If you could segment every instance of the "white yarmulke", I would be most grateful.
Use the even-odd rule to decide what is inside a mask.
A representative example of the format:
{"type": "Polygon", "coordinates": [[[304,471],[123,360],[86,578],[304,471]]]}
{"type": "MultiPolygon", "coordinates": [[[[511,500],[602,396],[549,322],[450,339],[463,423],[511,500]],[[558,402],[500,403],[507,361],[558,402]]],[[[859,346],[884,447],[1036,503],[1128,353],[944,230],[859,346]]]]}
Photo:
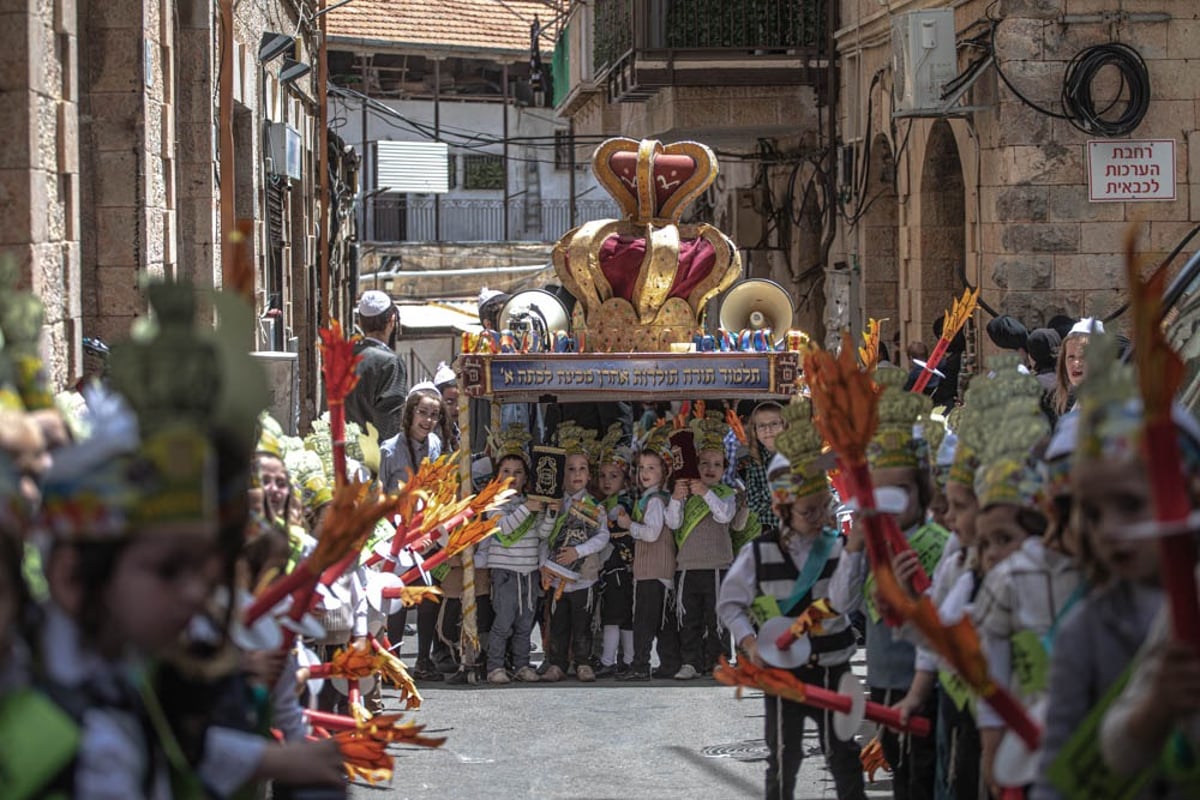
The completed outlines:
{"type": "Polygon", "coordinates": [[[388,293],[378,290],[368,290],[361,296],[357,309],[358,314],[363,317],[376,317],[386,312],[394,305],[388,293]]]}
{"type": "Polygon", "coordinates": [[[1085,317],[1074,324],[1067,336],[1082,335],[1099,335],[1105,333],[1103,321],[1092,317],[1085,317]]]}
{"type": "Polygon", "coordinates": [[[479,293],[477,303],[481,307],[486,303],[494,298],[501,296],[503,292],[497,290],[493,290],[486,287],[482,287],[479,293]]]}
{"type": "Polygon", "coordinates": [[[435,372],[433,383],[438,387],[449,385],[456,381],[456,376],[453,369],[444,362],[440,362],[435,372]]]}

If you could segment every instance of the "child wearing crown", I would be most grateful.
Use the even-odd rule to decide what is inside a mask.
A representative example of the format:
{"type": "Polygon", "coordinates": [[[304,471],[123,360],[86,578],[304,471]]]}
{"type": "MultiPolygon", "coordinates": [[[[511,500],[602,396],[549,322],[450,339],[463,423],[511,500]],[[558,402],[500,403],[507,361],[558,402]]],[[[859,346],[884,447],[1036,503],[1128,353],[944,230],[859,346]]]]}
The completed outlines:
{"type": "Polygon", "coordinates": [[[540,513],[540,524],[548,542],[549,555],[543,565],[543,585],[558,585],[551,606],[550,638],[548,656],[551,665],[541,677],[545,683],[564,680],[572,657],[580,682],[595,681],[594,668],[588,663],[592,649],[592,615],[595,599],[593,589],[599,573],[599,555],[610,539],[605,512],[588,494],[592,453],[595,443],[595,432],[583,429],[571,422],[565,422],[558,428],[558,444],[565,452],[565,472],[561,507],[556,513],[550,508],[540,513]]]}
{"type": "Polygon", "coordinates": [[[725,648],[716,608],[720,582],[733,560],[733,552],[730,525],[739,509],[735,490],[721,482],[726,468],[724,436],[728,428],[718,413],[690,422],[697,456],[699,479],[677,480],[665,511],[665,523],[673,531],[676,547],[676,599],[680,628],[680,654],[683,664],[674,677],[680,680],[689,680],[711,671],[725,648]]]}
{"type": "Polygon", "coordinates": [[[638,482],[641,492],[632,517],[622,509],[618,510],[618,524],[627,528],[635,541],[633,569],[635,598],[634,605],[634,656],[632,669],[620,679],[634,681],[651,680],[651,650],[657,637],[661,677],[673,677],[680,667],[678,659],[678,633],[666,609],[675,569],[675,546],[673,537],[665,519],[667,467],[671,458],[666,426],[660,426],[649,432],[642,445],[638,458],[638,482]]]}
{"type": "MultiPolygon", "coordinates": [[[[917,563],[927,574],[932,574],[941,558],[949,533],[926,518],[932,491],[927,442],[915,434],[918,422],[930,409],[930,398],[904,391],[905,371],[882,365],[875,372],[875,382],[881,386],[878,428],[868,447],[867,457],[880,511],[892,514],[917,558],[908,565],[914,572],[917,563]]],[[[875,594],[873,577],[869,576],[862,526],[855,526],[846,542],[844,565],[866,600],[867,681],[873,701],[893,706],[906,696],[915,676],[915,647],[886,624],[875,594]]],[[[885,758],[892,767],[896,798],[933,797],[936,758],[935,737],[902,736],[888,729],[879,735],[885,758]]],[[[931,718],[935,712],[931,698],[918,712],[931,718]]]]}
{"type": "Polygon", "coordinates": [[[611,677],[628,671],[632,667],[634,646],[633,617],[634,586],[632,568],[634,557],[634,541],[626,526],[622,526],[618,520],[619,512],[629,513],[633,507],[633,502],[627,491],[627,471],[631,458],[630,449],[620,443],[624,435],[620,423],[613,423],[600,443],[598,462],[597,490],[609,524],[610,542],[601,572],[601,597],[600,620],[603,632],[603,641],[597,678],[611,677]],[[623,657],[622,662],[618,663],[618,650],[623,657]]]}
{"type": "MultiPolygon", "coordinates": [[[[803,681],[825,687],[836,686],[842,675],[850,671],[850,660],[857,647],[848,614],[861,604],[860,589],[853,585],[851,571],[842,568],[842,539],[832,522],[831,499],[823,458],[821,437],[811,422],[809,401],[803,399],[784,408],[789,428],[776,439],[779,451],[773,458],[769,468],[774,511],[783,524],[778,532],[769,531],[741,550],[721,586],[718,610],[744,657],[762,666],[756,633],[763,623],[778,616],[818,615],[820,633],[810,632],[811,653],[808,663],[792,672],[803,681]]],[[[764,728],[768,749],[766,798],[793,798],[796,778],[805,753],[803,739],[806,718],[813,719],[840,800],[859,800],[865,796],[858,746],[853,739],[842,741],[833,735],[830,713],[797,703],[766,695],[764,728]]]]}
{"type": "Polygon", "coordinates": [[[540,677],[530,663],[530,638],[535,618],[540,587],[538,568],[544,557],[544,543],[551,529],[538,524],[538,515],[545,510],[545,503],[525,495],[530,468],[526,448],[531,438],[524,425],[514,424],[505,428],[493,445],[497,466],[497,478],[511,478],[511,488],[517,492],[496,514],[499,529],[493,536],[489,551],[493,620],[487,646],[487,679],[490,684],[503,685],[515,680],[525,682],[537,682],[540,677]],[[514,673],[510,678],[504,664],[511,643],[514,673]]]}

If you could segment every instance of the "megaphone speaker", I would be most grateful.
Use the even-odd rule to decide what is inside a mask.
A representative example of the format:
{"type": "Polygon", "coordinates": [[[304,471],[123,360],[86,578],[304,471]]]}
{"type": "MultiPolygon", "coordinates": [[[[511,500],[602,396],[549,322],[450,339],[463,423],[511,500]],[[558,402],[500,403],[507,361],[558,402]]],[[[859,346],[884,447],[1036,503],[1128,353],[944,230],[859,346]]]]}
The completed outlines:
{"type": "Polygon", "coordinates": [[[719,317],[721,328],[731,332],[746,330],[772,330],[772,336],[777,342],[783,339],[792,325],[794,309],[791,299],[786,290],[776,282],[765,279],[749,279],[736,284],[727,294],[721,305],[719,317]]]}

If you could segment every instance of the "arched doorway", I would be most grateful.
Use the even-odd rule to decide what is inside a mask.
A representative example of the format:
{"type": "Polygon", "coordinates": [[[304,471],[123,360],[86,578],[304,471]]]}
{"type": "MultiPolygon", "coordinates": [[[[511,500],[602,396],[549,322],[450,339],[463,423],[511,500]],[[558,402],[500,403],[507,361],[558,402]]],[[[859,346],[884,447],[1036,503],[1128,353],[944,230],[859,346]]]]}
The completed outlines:
{"type": "Polygon", "coordinates": [[[896,173],[895,158],[886,135],[878,134],[873,141],[864,195],[865,209],[860,223],[861,285],[861,304],[864,327],[867,318],[886,319],[883,328],[882,340],[891,347],[895,336],[899,333],[900,317],[899,291],[900,287],[898,205],[895,183],[896,173]]]}
{"type": "Polygon", "coordinates": [[[965,246],[966,201],[964,176],[956,142],[949,123],[938,119],[931,128],[921,172],[919,211],[913,225],[918,236],[919,245],[913,271],[908,277],[915,294],[913,308],[914,337],[932,342],[932,322],[943,313],[960,287],[958,272],[966,257],[965,246]]]}

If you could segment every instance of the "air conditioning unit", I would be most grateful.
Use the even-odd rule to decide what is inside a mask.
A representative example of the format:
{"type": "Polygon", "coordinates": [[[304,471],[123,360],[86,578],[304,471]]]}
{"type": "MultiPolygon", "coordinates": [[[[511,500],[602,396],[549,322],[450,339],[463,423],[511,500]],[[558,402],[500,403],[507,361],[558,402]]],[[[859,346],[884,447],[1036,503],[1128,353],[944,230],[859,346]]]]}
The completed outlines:
{"type": "Polygon", "coordinates": [[[896,15],[892,25],[894,101],[893,116],[935,116],[940,114],[944,86],[956,76],[957,70],[954,11],[950,9],[931,9],[896,15]]]}
{"type": "Polygon", "coordinates": [[[269,124],[267,133],[268,155],[270,162],[270,174],[277,176],[284,176],[292,180],[301,179],[302,146],[300,132],[286,123],[274,122],[269,124]]]}
{"type": "Polygon", "coordinates": [[[258,351],[250,353],[261,365],[267,374],[270,397],[268,409],[272,415],[281,425],[287,435],[298,435],[300,402],[298,353],[294,352],[266,351],[258,351]]]}

